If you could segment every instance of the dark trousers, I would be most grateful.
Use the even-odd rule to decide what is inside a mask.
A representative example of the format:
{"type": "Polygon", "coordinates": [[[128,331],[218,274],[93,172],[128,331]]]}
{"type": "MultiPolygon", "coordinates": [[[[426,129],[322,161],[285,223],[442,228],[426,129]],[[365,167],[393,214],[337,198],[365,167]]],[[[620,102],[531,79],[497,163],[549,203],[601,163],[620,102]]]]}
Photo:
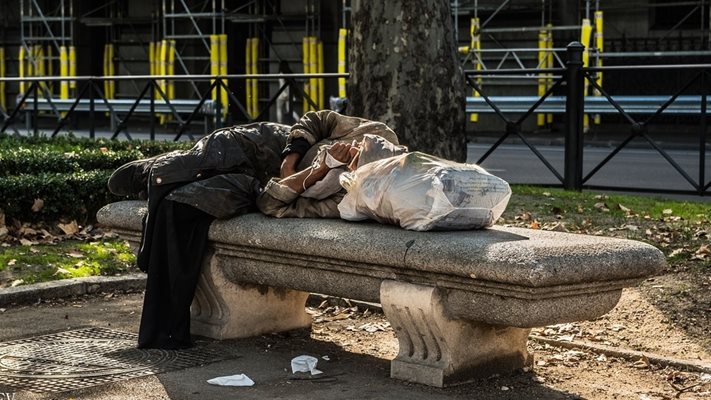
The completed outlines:
{"type": "Polygon", "coordinates": [[[142,246],[139,256],[139,266],[148,273],[147,283],[139,332],[138,347],[170,349],[184,348],[192,346],[190,335],[190,307],[194,294],[207,244],[207,234],[214,217],[189,205],[164,199],[165,195],[173,188],[161,188],[149,194],[149,229],[145,226],[142,246]]]}

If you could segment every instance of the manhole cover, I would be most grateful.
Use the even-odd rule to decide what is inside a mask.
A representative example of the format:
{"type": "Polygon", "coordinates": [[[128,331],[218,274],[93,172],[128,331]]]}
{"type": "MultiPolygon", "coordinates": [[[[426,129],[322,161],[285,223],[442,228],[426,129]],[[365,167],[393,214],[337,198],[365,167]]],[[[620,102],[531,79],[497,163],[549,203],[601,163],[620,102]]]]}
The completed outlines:
{"type": "Polygon", "coordinates": [[[90,328],[0,343],[0,390],[41,392],[59,392],[77,389],[199,365],[225,359],[226,353],[203,347],[182,350],[136,349],[137,335],[130,333],[100,328],[90,328]]]}

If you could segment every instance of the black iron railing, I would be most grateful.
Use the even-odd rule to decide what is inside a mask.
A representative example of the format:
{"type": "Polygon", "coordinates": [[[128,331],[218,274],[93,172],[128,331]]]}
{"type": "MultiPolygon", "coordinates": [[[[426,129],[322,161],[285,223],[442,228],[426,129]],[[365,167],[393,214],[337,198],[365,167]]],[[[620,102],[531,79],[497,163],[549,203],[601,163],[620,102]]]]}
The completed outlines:
{"type": "MultiPolygon", "coordinates": [[[[36,135],[40,126],[37,120],[41,111],[52,115],[58,120],[50,136],[55,137],[77,112],[88,112],[89,136],[94,139],[97,127],[97,114],[105,112],[112,120],[112,140],[122,134],[131,140],[127,128],[132,118],[139,110],[153,116],[160,113],[169,115],[175,123],[173,140],[178,140],[185,134],[191,135],[189,130],[197,118],[208,115],[212,120],[216,129],[224,125],[226,115],[240,116],[232,119],[248,123],[265,119],[281,94],[288,88],[296,98],[301,99],[313,109],[319,109],[316,100],[303,90],[303,81],[310,79],[335,79],[349,76],[346,74],[325,73],[321,74],[263,74],[212,76],[208,75],[130,76],[95,77],[91,76],[63,77],[1,78],[5,82],[24,82],[26,89],[18,95],[15,106],[8,110],[0,108],[0,134],[10,129],[19,134],[14,124],[22,113],[27,113],[36,135]],[[249,115],[244,104],[230,88],[231,84],[248,80],[256,80],[265,82],[283,80],[277,91],[267,99],[259,103],[258,113],[249,115]],[[166,94],[163,85],[164,81],[198,83],[203,82],[204,89],[199,98],[189,100],[171,99],[166,94]],[[107,99],[102,89],[104,81],[131,81],[138,84],[138,95],[129,99],[107,99]],[[47,89],[48,84],[74,80],[77,86],[76,96],[70,99],[60,99],[52,96],[47,89]],[[226,112],[218,99],[222,99],[222,91],[226,92],[229,99],[226,112]]],[[[150,121],[150,138],[155,140],[156,128],[156,119],[152,117],[150,121]]]]}
{"type": "Polygon", "coordinates": [[[711,65],[658,65],[634,66],[583,67],[582,55],[585,49],[580,43],[574,42],[567,47],[567,60],[564,68],[550,69],[528,69],[477,71],[465,71],[467,83],[481,96],[468,98],[467,110],[471,112],[482,111],[482,101],[505,123],[505,133],[476,161],[481,164],[510,136],[515,135],[532,151],[561,183],[565,189],[580,190],[584,187],[600,189],[631,190],[645,191],[647,188],[612,187],[594,186],[586,183],[635,138],[642,138],[683,177],[693,190],[653,190],[657,192],[669,192],[704,195],[708,195],[711,182],[707,182],[705,173],[706,163],[708,99],[711,65]],[[668,70],[694,72],[693,77],[676,92],[657,104],[660,96],[612,96],[596,82],[596,74],[603,72],[607,74],[622,71],[636,71],[640,70],[668,70]],[[699,116],[698,137],[698,175],[695,179],[649,136],[646,128],[662,114],[695,115],[699,116]],[[584,145],[584,115],[598,112],[621,115],[629,126],[630,132],[604,159],[586,173],[583,169],[584,145]],[[556,170],[551,163],[526,137],[521,128],[523,122],[536,112],[555,113],[562,114],[564,120],[565,148],[563,173],[556,170]],[[543,73],[554,77],[553,84],[545,93],[534,101],[528,96],[497,98],[487,95],[477,81],[481,77],[495,75],[503,76],[527,74],[533,77],[543,73]],[[596,97],[584,97],[586,82],[600,94],[596,97]],[[693,86],[701,93],[684,96],[693,86]],[[638,114],[648,115],[645,119],[635,118],[638,114]],[[521,114],[515,121],[509,115],[521,114]],[[504,106],[495,104],[497,99],[501,99],[504,106]],[[527,104],[531,104],[525,112],[521,111],[527,104]]]}

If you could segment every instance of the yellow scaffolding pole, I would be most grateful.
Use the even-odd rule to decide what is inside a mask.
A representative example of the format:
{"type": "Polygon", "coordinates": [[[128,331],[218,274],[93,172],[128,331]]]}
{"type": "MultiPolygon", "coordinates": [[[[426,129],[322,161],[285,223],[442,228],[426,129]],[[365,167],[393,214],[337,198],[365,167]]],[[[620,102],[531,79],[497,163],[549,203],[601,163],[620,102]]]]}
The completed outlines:
{"type": "MultiPolygon", "coordinates": [[[[258,79],[251,79],[252,118],[257,118],[259,111],[259,94],[258,79]]],[[[259,38],[256,37],[252,38],[251,59],[251,68],[252,74],[259,74],[259,66],[258,62],[259,56],[259,38]]]]}
{"type": "MultiPolygon", "coordinates": [[[[160,55],[160,75],[163,76],[167,75],[168,69],[168,56],[170,48],[170,44],[168,40],[164,39],[161,44],[160,55]]],[[[163,92],[167,96],[168,95],[167,90],[167,83],[165,79],[160,79],[160,86],[163,92]]]]}
{"type": "Polygon", "coordinates": [[[44,61],[42,53],[43,53],[41,45],[33,45],[33,59],[34,61],[33,66],[34,72],[33,76],[38,77],[43,76],[44,72],[44,66],[43,61],[44,61]]]}
{"type": "MultiPolygon", "coordinates": [[[[590,56],[590,43],[591,39],[592,29],[591,23],[589,19],[586,18],[582,20],[581,38],[581,42],[585,48],[582,55],[583,59],[583,66],[584,68],[589,66],[590,56]]],[[[583,121],[583,128],[586,132],[589,128],[589,117],[585,113],[583,121]]],[[[584,96],[588,96],[588,89],[589,85],[587,80],[585,80],[584,85],[584,96]]]]}
{"type": "MultiPolygon", "coordinates": [[[[34,60],[36,60],[36,47],[33,45],[29,45],[28,48],[27,56],[26,61],[26,76],[28,77],[32,77],[35,75],[34,60]]],[[[27,85],[28,89],[31,85],[27,85]]]]}
{"type": "MultiPolygon", "coordinates": [[[[69,76],[69,61],[68,50],[66,46],[60,46],[59,51],[59,58],[60,76],[65,77],[69,76]]],[[[63,80],[60,83],[60,99],[69,99],[69,81],[63,80]]]]}
{"type": "MultiPolygon", "coordinates": [[[[318,59],[317,38],[313,36],[309,38],[309,69],[312,74],[318,73],[318,59]]],[[[318,108],[318,80],[315,78],[310,78],[310,86],[311,98],[318,108]]],[[[315,111],[314,107],[310,108],[315,111]]]]}
{"type": "MultiPolygon", "coordinates": [[[[52,45],[47,45],[45,52],[46,68],[46,72],[47,76],[54,76],[54,69],[53,58],[54,54],[53,53],[53,49],[52,45]]],[[[55,84],[54,82],[48,82],[48,90],[51,96],[53,95],[55,84]]]]}
{"type": "MultiPolygon", "coordinates": [[[[210,75],[215,76],[219,75],[219,53],[220,55],[219,46],[219,37],[215,33],[210,36],[210,75]]],[[[217,101],[217,88],[213,88],[211,95],[211,99],[214,101],[217,101]]],[[[214,84],[215,80],[216,79],[212,79],[210,84],[214,84]]]]}
{"type": "MultiPolygon", "coordinates": [[[[546,68],[547,64],[547,30],[541,29],[538,35],[538,61],[537,68],[546,68]]],[[[540,73],[538,79],[537,93],[539,97],[542,97],[545,93],[547,89],[547,78],[545,73],[540,73]]],[[[546,122],[546,115],[542,113],[537,113],[536,116],[537,126],[540,127],[544,126],[546,122]]]]}
{"type": "MultiPolygon", "coordinates": [[[[552,24],[548,23],[547,26],[547,33],[546,42],[548,50],[547,54],[547,58],[546,67],[550,69],[554,68],[554,60],[553,45],[552,24]]],[[[553,85],[553,76],[552,72],[547,74],[546,85],[547,89],[550,89],[553,85]]],[[[546,116],[546,122],[549,124],[553,123],[553,114],[549,112],[546,116]]]]}
{"type": "MultiPolygon", "coordinates": [[[[166,63],[166,75],[174,75],[175,55],[175,47],[176,45],[175,40],[169,40],[168,45],[166,63]]],[[[171,100],[175,98],[175,83],[172,79],[167,82],[167,91],[166,96],[171,100]]]]}
{"type": "MultiPolygon", "coordinates": [[[[325,100],[324,79],[319,77],[317,81],[318,83],[318,103],[319,109],[325,109],[325,100]]],[[[318,73],[324,73],[323,46],[323,42],[319,39],[317,44],[318,68],[318,73]]]]}
{"type": "MultiPolygon", "coordinates": [[[[115,58],[115,45],[110,43],[110,56],[108,60],[109,72],[109,76],[115,76],[116,72],[114,60],[115,58]]],[[[111,99],[114,99],[116,96],[116,81],[111,80],[109,85],[111,94],[111,99]]]]}
{"type": "MultiPolygon", "coordinates": [[[[159,72],[159,76],[165,76],[167,73],[167,60],[169,49],[169,42],[167,39],[163,39],[160,44],[160,57],[158,62],[159,72]]],[[[168,97],[166,81],[165,79],[158,80],[158,85],[166,98],[168,97]]],[[[166,114],[162,114],[160,117],[160,123],[165,124],[168,119],[166,114]]],[[[158,98],[162,101],[164,101],[163,97],[159,93],[158,98]]]]}
{"type": "MultiPolygon", "coordinates": [[[[604,44],[603,27],[603,11],[597,11],[594,13],[595,31],[595,39],[598,56],[596,62],[596,66],[600,67],[603,65],[602,56],[604,44]]],[[[595,81],[598,86],[602,87],[603,79],[603,75],[602,71],[598,71],[596,77],[595,81]]],[[[597,113],[594,117],[594,122],[596,125],[601,123],[601,116],[597,113]]],[[[593,92],[596,96],[600,96],[601,94],[597,89],[593,92]]]]}
{"type": "MultiPolygon", "coordinates": [[[[35,45],[35,76],[40,77],[45,77],[45,64],[44,49],[42,45],[35,45]]],[[[48,88],[45,82],[41,82],[40,86],[44,89],[48,88]]],[[[45,97],[45,93],[43,89],[39,94],[40,96],[45,97]]]]}
{"type": "MultiPolygon", "coordinates": [[[[482,66],[480,60],[481,55],[480,26],[480,22],[478,17],[476,17],[471,19],[470,28],[470,33],[471,41],[469,50],[474,54],[474,61],[476,71],[482,71],[482,66]]],[[[472,113],[470,116],[470,122],[478,122],[478,113],[472,113]]],[[[480,75],[476,79],[477,84],[481,87],[482,79],[480,75]]],[[[480,97],[480,94],[474,89],[471,94],[475,97],[480,97]]]]}
{"type": "MultiPolygon", "coordinates": [[[[310,73],[310,66],[309,55],[310,53],[309,42],[310,44],[309,37],[304,37],[302,41],[302,50],[303,70],[304,74],[310,73]]],[[[305,96],[303,100],[303,111],[304,113],[310,110],[310,105],[307,100],[306,96],[310,97],[310,80],[305,78],[304,85],[304,90],[305,96]]]]}
{"type": "MultiPolygon", "coordinates": [[[[249,119],[253,115],[252,104],[252,88],[251,79],[247,79],[245,82],[245,99],[247,110],[247,116],[249,119]]],[[[248,76],[252,74],[252,64],[251,60],[252,56],[252,38],[247,38],[245,50],[245,72],[248,76]]]]}
{"type": "MultiPolygon", "coordinates": [[[[347,72],[347,44],[348,30],[344,28],[339,29],[338,46],[338,73],[342,74],[347,72]]],[[[343,98],[347,97],[347,83],[346,78],[338,78],[338,96],[343,98]]]]}
{"type": "MultiPolygon", "coordinates": [[[[152,75],[156,76],[160,76],[161,74],[160,58],[161,48],[162,44],[161,41],[155,41],[153,48],[153,71],[152,75]]],[[[158,90],[154,86],[154,96],[156,99],[159,98],[158,90]]],[[[159,85],[159,81],[157,79],[155,82],[157,87],[159,85]]]]}
{"type": "MultiPolygon", "coordinates": [[[[26,73],[26,52],[24,46],[20,46],[18,54],[18,75],[20,78],[24,78],[26,73]]],[[[19,89],[20,93],[25,93],[25,86],[26,86],[24,81],[19,81],[19,89]]]]}
{"type": "MultiPolygon", "coordinates": [[[[5,51],[4,47],[0,47],[0,78],[4,78],[6,74],[5,51]]],[[[4,81],[0,81],[0,107],[7,111],[6,100],[6,94],[5,96],[6,85],[4,81]]]]}
{"type": "MultiPolygon", "coordinates": [[[[76,50],[75,46],[70,46],[69,49],[69,75],[72,76],[76,76],[76,50]]],[[[69,80],[69,85],[70,89],[75,90],[76,88],[76,80],[71,80],[70,82],[69,80]]]]}
{"type": "MultiPolygon", "coordinates": [[[[109,43],[105,44],[104,43],[103,54],[102,72],[104,76],[108,76],[108,63],[109,51],[108,49],[109,43]]],[[[110,95],[110,91],[108,79],[103,81],[104,93],[105,97],[108,99],[110,95]]]]}
{"type": "MultiPolygon", "coordinates": [[[[218,39],[219,41],[219,74],[223,76],[228,75],[228,71],[227,38],[227,34],[220,34],[218,39]]],[[[226,118],[229,110],[229,95],[227,89],[223,88],[221,92],[221,100],[223,116],[226,118]]],[[[225,86],[229,88],[229,82],[225,81],[225,86]]]]}

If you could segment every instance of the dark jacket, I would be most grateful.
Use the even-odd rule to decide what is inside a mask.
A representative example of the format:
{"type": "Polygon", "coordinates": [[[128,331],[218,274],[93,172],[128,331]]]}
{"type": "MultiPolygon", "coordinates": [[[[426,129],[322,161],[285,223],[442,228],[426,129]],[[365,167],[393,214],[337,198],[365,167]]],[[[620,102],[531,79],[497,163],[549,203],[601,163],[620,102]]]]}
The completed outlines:
{"type": "Polygon", "coordinates": [[[241,212],[253,205],[260,186],[265,185],[272,177],[280,175],[281,153],[285,146],[290,126],[279,124],[262,122],[220,129],[198,141],[190,150],[170,152],[158,158],[152,166],[149,178],[149,186],[164,186],[185,183],[172,191],[165,198],[193,206],[217,218],[227,218],[241,212]]]}

